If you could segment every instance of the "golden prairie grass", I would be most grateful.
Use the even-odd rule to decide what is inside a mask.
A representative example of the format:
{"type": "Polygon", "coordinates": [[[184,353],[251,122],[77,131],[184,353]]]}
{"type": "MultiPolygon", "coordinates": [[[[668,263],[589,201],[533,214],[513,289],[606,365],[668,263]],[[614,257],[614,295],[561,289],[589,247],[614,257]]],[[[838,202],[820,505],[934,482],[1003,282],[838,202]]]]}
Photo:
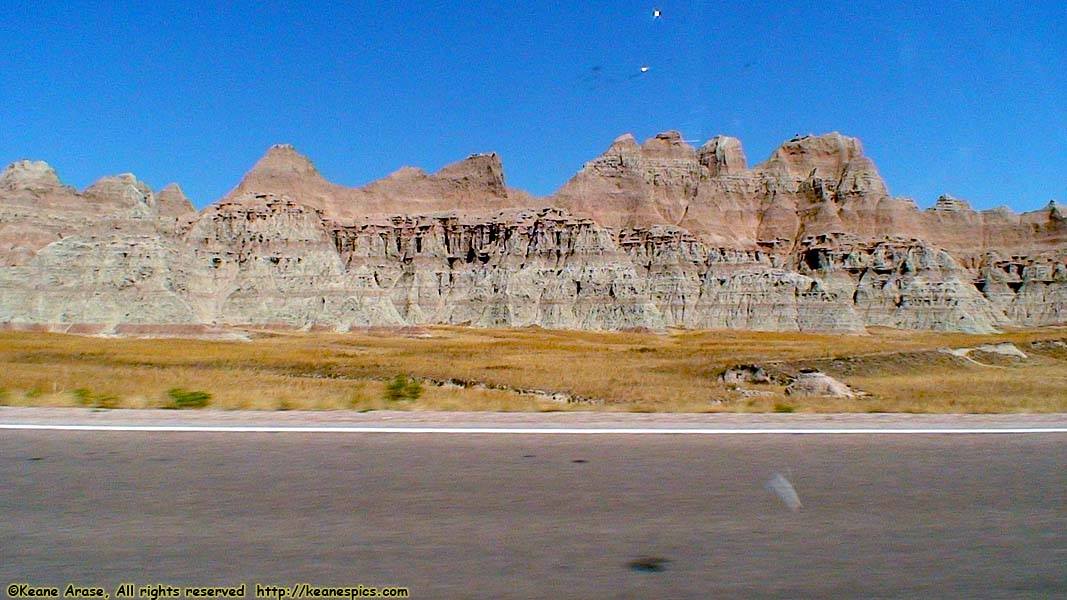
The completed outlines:
{"type": "Polygon", "coordinates": [[[3,403],[18,405],[79,405],[75,390],[89,390],[95,396],[113,396],[124,407],[162,407],[168,404],[167,390],[177,387],[211,393],[211,407],[225,409],[406,410],[611,410],[701,412],[762,412],[791,409],[801,412],[946,412],[1067,411],[1067,360],[1049,353],[1005,367],[972,365],[958,361],[905,358],[885,368],[875,357],[904,353],[905,357],[943,347],[970,347],[985,343],[1014,342],[1025,349],[1034,340],[1067,338],[1064,329],[1043,329],[982,336],[877,330],[867,335],[833,335],[731,331],[678,331],[667,334],[580,332],[531,329],[492,330],[435,326],[427,339],[371,332],[340,334],[298,333],[259,333],[250,343],[172,339],[118,339],[21,332],[0,332],[0,385],[3,403]],[[752,386],[769,394],[749,397],[727,389],[716,379],[723,369],[735,364],[780,362],[795,365],[846,358],[860,365],[870,356],[871,364],[841,378],[872,396],[856,400],[783,396],[782,386],[752,386]],[[384,401],[386,381],[399,373],[424,380],[423,394],[417,401],[384,401]],[[567,404],[514,390],[545,390],[597,401],[567,404]],[[434,385],[448,380],[480,384],[474,387],[434,385]]]}

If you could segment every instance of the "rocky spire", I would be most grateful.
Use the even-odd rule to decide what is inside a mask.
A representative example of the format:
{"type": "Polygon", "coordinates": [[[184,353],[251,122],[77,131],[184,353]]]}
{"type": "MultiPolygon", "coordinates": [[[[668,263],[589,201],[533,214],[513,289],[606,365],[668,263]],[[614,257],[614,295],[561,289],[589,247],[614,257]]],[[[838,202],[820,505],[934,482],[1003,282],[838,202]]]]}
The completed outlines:
{"type": "Polygon", "coordinates": [[[688,158],[694,156],[696,152],[695,148],[685,142],[680,132],[675,130],[671,130],[662,132],[644,142],[641,147],[643,154],[649,157],[670,158],[688,158]]]}
{"type": "Polygon", "coordinates": [[[158,208],[160,216],[174,217],[193,212],[195,211],[194,206],[184,193],[181,187],[175,183],[171,183],[160,190],[157,196],[158,208]]]}
{"type": "Polygon", "coordinates": [[[718,135],[704,144],[698,152],[699,162],[707,169],[712,177],[723,175],[732,175],[747,171],[747,159],[744,153],[740,140],[733,137],[718,135]]]}
{"type": "Polygon", "coordinates": [[[329,205],[337,187],[326,181],[320,174],[312,162],[289,144],[279,144],[270,147],[265,154],[242,179],[238,185],[225,196],[224,200],[229,201],[259,193],[267,194],[286,195],[319,209],[329,205]]]}
{"type": "Polygon", "coordinates": [[[304,178],[322,178],[310,159],[298,152],[291,144],[279,144],[270,147],[266,153],[245,176],[244,181],[263,181],[275,179],[304,178]]]}
{"type": "Polygon", "coordinates": [[[805,179],[813,175],[824,178],[838,179],[849,163],[865,159],[862,146],[858,139],[841,135],[836,131],[828,134],[797,136],[784,143],[772,153],[771,157],[756,168],[764,171],[781,170],[798,179],[805,179]]]}
{"type": "Polygon", "coordinates": [[[150,187],[130,172],[117,175],[104,177],[91,185],[82,192],[83,197],[88,201],[101,207],[113,206],[121,210],[132,210],[137,216],[149,216],[155,212],[155,196],[150,187]]]}
{"type": "Polygon", "coordinates": [[[496,153],[471,154],[467,159],[445,166],[432,177],[440,179],[449,180],[465,187],[472,187],[484,192],[502,197],[507,195],[507,191],[504,176],[503,167],[499,157],[496,153]]]}
{"type": "Polygon", "coordinates": [[[20,160],[13,163],[0,172],[0,188],[10,190],[47,191],[63,187],[55,171],[48,163],[41,161],[20,160]]]}
{"type": "Polygon", "coordinates": [[[947,194],[942,194],[937,200],[935,204],[930,210],[944,212],[971,212],[972,208],[966,200],[960,199],[947,194]]]}

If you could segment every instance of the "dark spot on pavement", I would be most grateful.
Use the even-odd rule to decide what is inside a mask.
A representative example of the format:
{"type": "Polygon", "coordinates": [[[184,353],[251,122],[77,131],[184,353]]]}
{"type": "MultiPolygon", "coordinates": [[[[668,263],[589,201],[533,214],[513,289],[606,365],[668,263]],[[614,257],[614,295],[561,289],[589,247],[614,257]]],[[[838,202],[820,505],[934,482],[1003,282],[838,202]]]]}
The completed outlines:
{"type": "Polygon", "coordinates": [[[43,460],[43,457],[31,457],[27,459],[30,461],[38,461],[43,460]]]}
{"type": "Polygon", "coordinates": [[[580,464],[587,463],[588,461],[584,459],[574,459],[570,462],[580,464]]]}
{"type": "Polygon", "coordinates": [[[524,457],[522,458],[532,458],[536,456],[536,455],[531,454],[527,454],[522,456],[524,457]]]}
{"type": "Polygon", "coordinates": [[[633,571],[638,572],[661,572],[666,570],[666,564],[670,562],[668,559],[650,556],[643,556],[630,561],[627,566],[633,571]]]}

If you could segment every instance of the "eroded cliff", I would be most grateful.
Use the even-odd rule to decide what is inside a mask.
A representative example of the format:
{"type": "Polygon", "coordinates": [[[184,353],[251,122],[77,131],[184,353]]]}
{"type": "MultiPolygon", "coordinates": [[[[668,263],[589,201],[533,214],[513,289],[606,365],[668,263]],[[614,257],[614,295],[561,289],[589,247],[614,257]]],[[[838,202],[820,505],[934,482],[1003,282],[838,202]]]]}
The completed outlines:
{"type": "Polygon", "coordinates": [[[0,323],[190,324],[279,326],[339,330],[370,325],[463,324],[478,326],[614,329],[675,327],[858,332],[869,326],[978,332],[1014,325],[1033,326],[1067,322],[1067,222],[1058,204],[1020,216],[1006,209],[976,212],[964,201],[945,196],[925,212],[908,199],[893,197],[858,141],[838,134],[797,137],[783,144],[767,161],[750,168],[739,140],[719,135],[697,150],[673,131],[639,144],[631,135],[620,137],[549,199],[507,188],[498,156],[478,154],[431,175],[410,167],[362,188],[347,188],[325,181],[311,162],[288,146],[274,146],[228,196],[198,213],[176,185],[156,193],[130,174],[105,178],[81,192],[63,185],[47,163],[18,161],[0,175],[0,323]]]}

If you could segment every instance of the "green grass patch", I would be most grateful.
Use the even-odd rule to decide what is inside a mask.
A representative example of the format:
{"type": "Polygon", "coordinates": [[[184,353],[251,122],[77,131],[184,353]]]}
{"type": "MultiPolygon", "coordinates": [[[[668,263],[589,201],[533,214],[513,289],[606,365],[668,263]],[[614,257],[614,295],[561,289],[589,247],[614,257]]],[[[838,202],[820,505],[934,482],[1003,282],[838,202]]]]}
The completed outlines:
{"type": "Polygon", "coordinates": [[[417,380],[412,379],[405,375],[399,374],[392,379],[385,389],[383,397],[389,402],[401,401],[416,400],[421,396],[423,391],[422,386],[417,380]]]}
{"type": "Polygon", "coordinates": [[[192,391],[181,388],[171,388],[167,393],[170,400],[170,408],[181,409],[185,409],[202,408],[208,406],[212,398],[211,394],[201,391],[192,391]]]}
{"type": "Polygon", "coordinates": [[[85,407],[111,409],[116,408],[119,404],[119,398],[113,395],[93,392],[87,388],[78,388],[73,391],[72,394],[80,405],[85,407]]]}

